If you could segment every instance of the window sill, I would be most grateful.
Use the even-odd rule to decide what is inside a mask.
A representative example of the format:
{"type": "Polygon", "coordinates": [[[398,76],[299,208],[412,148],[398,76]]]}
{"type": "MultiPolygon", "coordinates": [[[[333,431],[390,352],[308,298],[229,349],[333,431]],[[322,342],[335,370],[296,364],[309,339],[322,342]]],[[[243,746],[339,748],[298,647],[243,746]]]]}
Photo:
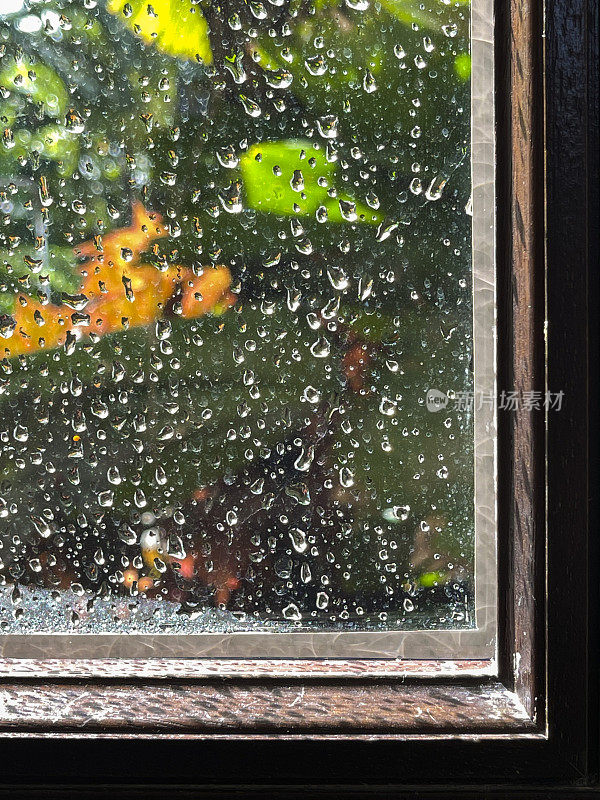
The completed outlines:
{"type": "Polygon", "coordinates": [[[0,689],[0,733],[14,735],[98,737],[135,736],[198,738],[292,738],[315,737],[386,739],[501,736],[544,738],[515,694],[498,681],[492,681],[476,685],[422,681],[407,682],[350,680],[335,684],[318,681],[276,683],[252,679],[230,682],[216,678],[212,681],[177,682],[153,681],[92,684],[65,682],[32,685],[25,681],[6,684],[0,689]]]}

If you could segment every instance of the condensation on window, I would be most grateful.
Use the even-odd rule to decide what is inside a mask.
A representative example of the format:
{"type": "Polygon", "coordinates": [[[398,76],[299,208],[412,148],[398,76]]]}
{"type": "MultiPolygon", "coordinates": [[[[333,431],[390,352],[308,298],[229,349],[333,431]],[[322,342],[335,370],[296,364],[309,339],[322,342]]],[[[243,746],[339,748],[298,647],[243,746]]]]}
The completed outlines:
{"type": "Polygon", "coordinates": [[[0,0],[0,633],[63,632],[372,631],[469,628],[474,626],[474,476],[473,385],[473,330],[469,4],[460,0],[0,0]]]}

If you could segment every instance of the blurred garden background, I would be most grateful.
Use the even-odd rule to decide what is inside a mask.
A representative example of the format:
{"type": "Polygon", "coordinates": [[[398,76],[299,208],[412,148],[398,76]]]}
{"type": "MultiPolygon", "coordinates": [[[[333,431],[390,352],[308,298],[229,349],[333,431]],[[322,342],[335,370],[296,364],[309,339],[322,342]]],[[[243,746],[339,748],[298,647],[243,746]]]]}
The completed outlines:
{"type": "Polygon", "coordinates": [[[85,598],[89,610],[120,598],[165,604],[183,616],[214,607],[235,624],[343,630],[471,627],[474,623],[473,425],[469,410],[427,410],[426,391],[465,392],[472,389],[472,324],[469,5],[462,0],[129,0],[0,0],[0,572],[11,620],[44,630],[44,615],[18,604],[19,592],[54,598],[72,624],[68,597],[85,598]]]}

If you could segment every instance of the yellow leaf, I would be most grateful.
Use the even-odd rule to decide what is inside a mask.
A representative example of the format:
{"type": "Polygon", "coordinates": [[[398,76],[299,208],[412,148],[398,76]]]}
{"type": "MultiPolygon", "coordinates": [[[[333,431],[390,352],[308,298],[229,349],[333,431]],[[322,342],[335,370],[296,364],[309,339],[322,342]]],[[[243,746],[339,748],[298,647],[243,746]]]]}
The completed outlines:
{"type": "Polygon", "coordinates": [[[127,26],[147,44],[152,43],[161,51],[173,57],[189,60],[199,59],[207,63],[212,63],[212,54],[210,46],[208,25],[199,8],[192,4],[192,0],[114,0],[108,0],[107,8],[109,12],[118,15],[127,26]]]}

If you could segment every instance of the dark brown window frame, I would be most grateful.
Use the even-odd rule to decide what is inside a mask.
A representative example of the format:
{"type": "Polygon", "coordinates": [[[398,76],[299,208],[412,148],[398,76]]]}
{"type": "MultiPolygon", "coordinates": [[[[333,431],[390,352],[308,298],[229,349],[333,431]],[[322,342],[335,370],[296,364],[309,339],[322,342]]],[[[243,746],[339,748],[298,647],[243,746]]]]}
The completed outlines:
{"type": "MultiPolygon", "coordinates": [[[[565,391],[565,409],[555,416],[522,410],[501,416],[499,433],[500,583],[500,654],[499,677],[439,677],[434,666],[426,677],[387,675],[385,665],[369,665],[375,674],[365,678],[356,663],[352,674],[314,675],[315,662],[279,662],[265,678],[263,662],[227,662],[204,662],[203,674],[195,678],[147,676],[139,661],[140,678],[119,678],[118,665],[108,664],[103,678],[78,678],[76,663],[31,662],[32,675],[6,676],[0,687],[0,733],[15,759],[8,766],[9,776],[24,772],[43,744],[53,782],[68,778],[116,780],[136,756],[158,761],[201,744],[203,764],[172,767],[164,773],[200,784],[322,784],[341,797],[339,786],[370,782],[404,787],[443,784],[542,784],[568,787],[592,785],[597,769],[597,641],[591,608],[598,598],[597,547],[590,538],[589,480],[598,472],[590,458],[590,352],[598,349],[588,313],[597,287],[591,272],[594,242],[591,184],[593,126],[587,115],[598,83],[591,60],[597,44],[595,0],[549,0],[545,10],[540,0],[496,0],[498,163],[499,386],[518,390],[565,391]],[[66,767],[50,739],[77,739],[70,746],[88,760],[101,751],[114,760],[105,773],[92,763],[66,767]],[[546,46],[541,36],[546,13],[546,46]]],[[[133,765],[137,783],[155,783],[146,765],[133,765]]]]}

